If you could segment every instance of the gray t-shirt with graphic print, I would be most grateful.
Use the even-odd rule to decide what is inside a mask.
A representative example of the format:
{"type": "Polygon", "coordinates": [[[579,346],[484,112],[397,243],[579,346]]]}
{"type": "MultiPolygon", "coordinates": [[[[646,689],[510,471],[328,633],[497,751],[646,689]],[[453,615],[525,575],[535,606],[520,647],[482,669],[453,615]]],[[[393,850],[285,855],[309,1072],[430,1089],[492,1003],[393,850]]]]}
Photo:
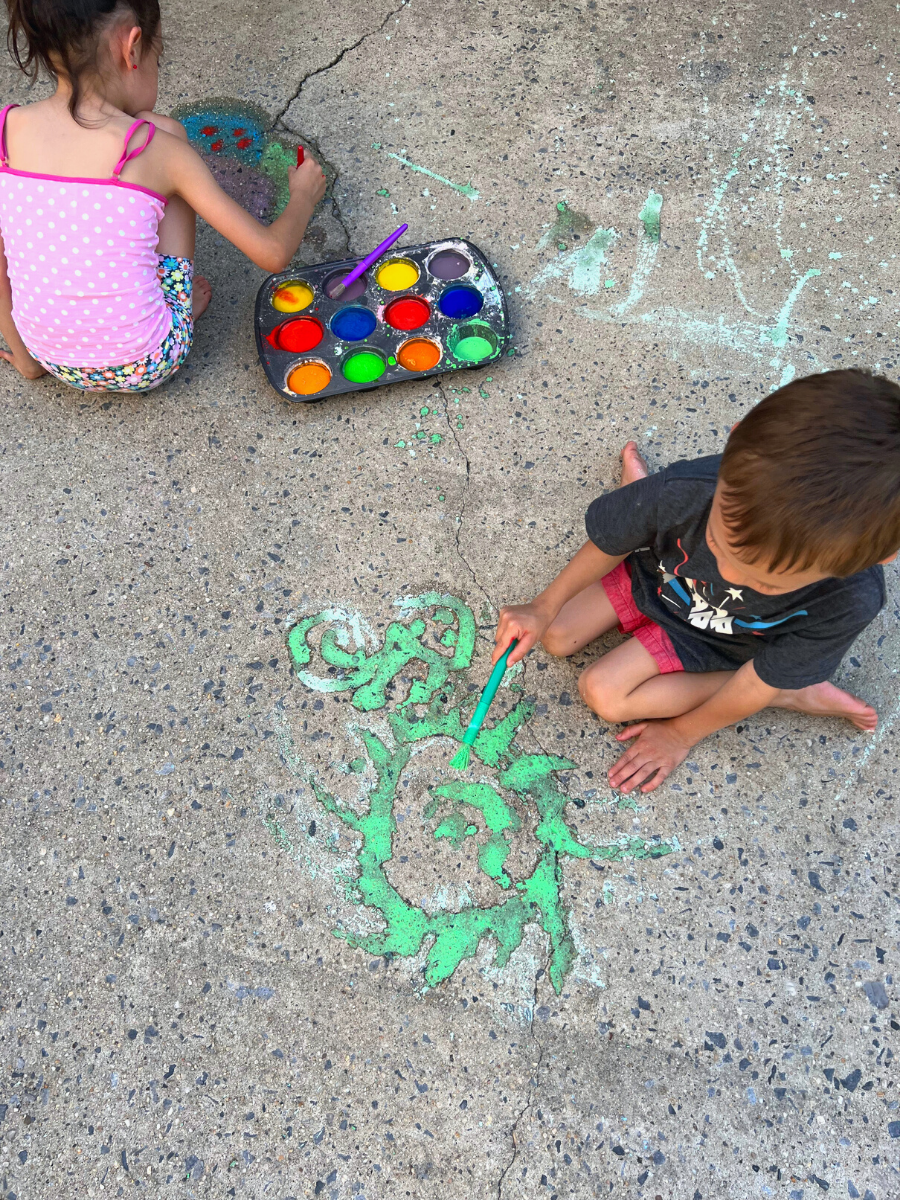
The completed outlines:
{"type": "Polygon", "coordinates": [[[759,678],[771,687],[797,689],[829,679],[859,633],[871,622],[886,601],[883,569],[877,565],[846,578],[829,578],[793,592],[774,596],[731,585],[719,574],[715,558],[706,543],[706,526],[716,485],[721,455],[674,463],[658,473],[597,498],[589,507],[586,518],[587,535],[603,552],[616,556],[628,554],[632,572],[632,595],[639,610],[667,631],[687,672],[733,670],[752,658],[759,678]]]}

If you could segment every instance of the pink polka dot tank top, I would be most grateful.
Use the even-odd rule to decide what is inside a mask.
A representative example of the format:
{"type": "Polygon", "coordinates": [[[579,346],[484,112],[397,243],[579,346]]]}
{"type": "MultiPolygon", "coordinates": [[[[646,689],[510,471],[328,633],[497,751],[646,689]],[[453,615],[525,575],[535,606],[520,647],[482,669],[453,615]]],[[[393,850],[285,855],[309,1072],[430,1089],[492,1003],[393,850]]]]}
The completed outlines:
{"type": "Polygon", "coordinates": [[[155,133],[155,126],[146,120],[136,121],[126,135],[122,154],[109,180],[56,177],[14,170],[8,166],[5,123],[11,104],[0,112],[0,229],[4,241],[13,301],[12,316],[26,346],[36,359],[71,367],[112,367],[140,359],[158,349],[172,325],[158,276],[158,224],[165,211],[166,198],[141,187],[118,179],[126,163],[147,148],[155,133]],[[142,126],[147,126],[146,138],[137,149],[128,151],[129,141],[142,126]]]}

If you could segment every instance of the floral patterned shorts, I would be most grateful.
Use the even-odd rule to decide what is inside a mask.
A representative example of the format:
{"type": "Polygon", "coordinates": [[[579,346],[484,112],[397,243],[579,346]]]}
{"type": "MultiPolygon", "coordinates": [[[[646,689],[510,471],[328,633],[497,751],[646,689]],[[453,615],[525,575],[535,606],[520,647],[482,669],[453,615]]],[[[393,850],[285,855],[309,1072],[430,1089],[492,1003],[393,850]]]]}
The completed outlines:
{"type": "Polygon", "coordinates": [[[143,392],[159,386],[179,369],[191,349],[193,332],[192,293],[193,265],[191,259],[159,255],[158,260],[158,275],[166,303],[171,313],[171,329],[159,348],[141,360],[119,366],[103,368],[81,368],[57,365],[43,360],[38,360],[51,375],[65,383],[85,391],[143,392]]]}

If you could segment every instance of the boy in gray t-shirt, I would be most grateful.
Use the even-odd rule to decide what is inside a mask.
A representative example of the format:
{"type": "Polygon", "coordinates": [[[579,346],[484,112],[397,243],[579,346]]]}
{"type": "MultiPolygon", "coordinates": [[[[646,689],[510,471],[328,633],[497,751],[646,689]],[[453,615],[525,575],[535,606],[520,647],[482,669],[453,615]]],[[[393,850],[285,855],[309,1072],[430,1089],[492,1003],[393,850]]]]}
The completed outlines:
{"type": "Polygon", "coordinates": [[[650,477],[633,441],[623,451],[622,487],[590,504],[586,519],[588,542],[532,603],[501,608],[494,661],[516,637],[519,641],[508,662],[519,661],[539,640],[552,655],[571,655],[613,627],[634,635],[581,673],[579,689],[590,708],[608,722],[640,722],[616,735],[619,741],[635,740],[609,772],[610,783],[625,792],[656,788],[703,737],[769,706],[849,719],[861,729],[873,731],[878,717],[871,707],[828,682],[850,645],[885,603],[883,564],[894,560],[900,547],[900,387],[859,370],[842,370],[797,380],[766,398],[733,429],[723,455],[676,463],[650,477]]]}

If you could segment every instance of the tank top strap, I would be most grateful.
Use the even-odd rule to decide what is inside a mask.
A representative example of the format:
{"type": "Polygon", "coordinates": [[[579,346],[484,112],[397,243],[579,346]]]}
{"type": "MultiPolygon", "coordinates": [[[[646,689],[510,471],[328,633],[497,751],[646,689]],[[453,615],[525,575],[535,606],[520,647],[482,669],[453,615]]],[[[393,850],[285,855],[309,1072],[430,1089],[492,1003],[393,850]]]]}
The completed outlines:
{"type": "Polygon", "coordinates": [[[14,108],[19,107],[17,103],[10,103],[4,107],[0,113],[0,162],[4,168],[8,168],[8,157],[6,139],[6,121],[9,111],[14,108]]]}
{"type": "Polygon", "coordinates": [[[118,180],[122,170],[127,163],[147,149],[155,135],[156,127],[153,123],[146,119],[139,119],[132,124],[125,136],[122,154],[113,170],[113,179],[118,180]],[[128,150],[129,143],[136,132],[145,124],[148,128],[147,136],[141,145],[132,151],[128,150]]]}

